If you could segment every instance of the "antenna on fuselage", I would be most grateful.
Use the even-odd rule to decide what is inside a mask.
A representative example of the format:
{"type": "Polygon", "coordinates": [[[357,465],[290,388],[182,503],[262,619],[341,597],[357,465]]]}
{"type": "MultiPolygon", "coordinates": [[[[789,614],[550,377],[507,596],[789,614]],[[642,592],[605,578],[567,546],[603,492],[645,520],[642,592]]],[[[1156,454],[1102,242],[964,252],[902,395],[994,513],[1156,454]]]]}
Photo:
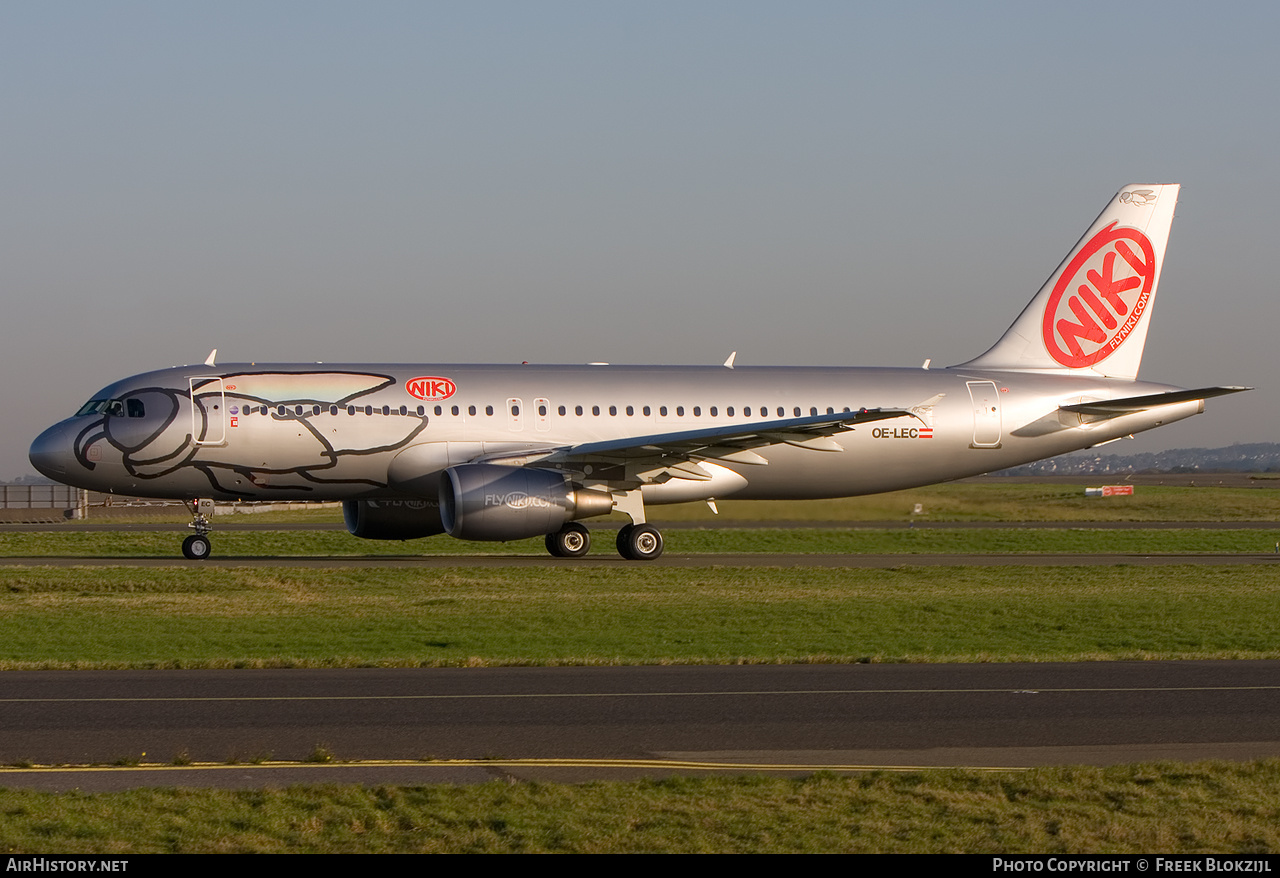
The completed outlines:
{"type": "Polygon", "coordinates": [[[211,351],[207,359],[204,361],[204,365],[212,367],[216,365],[215,361],[217,353],[217,348],[211,349],[211,351]]]}

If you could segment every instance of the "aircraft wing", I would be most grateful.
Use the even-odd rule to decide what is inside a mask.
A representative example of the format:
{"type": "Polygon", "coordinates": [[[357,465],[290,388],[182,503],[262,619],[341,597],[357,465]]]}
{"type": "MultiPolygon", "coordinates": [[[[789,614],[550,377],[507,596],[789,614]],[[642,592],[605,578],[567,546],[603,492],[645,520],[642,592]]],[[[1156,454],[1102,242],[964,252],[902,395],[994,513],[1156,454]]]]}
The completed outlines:
{"type": "Polygon", "coordinates": [[[483,458],[484,462],[540,466],[554,465],[577,471],[593,472],[593,479],[645,483],[675,478],[707,480],[711,476],[697,464],[702,461],[763,465],[769,462],[751,449],[781,444],[822,452],[839,452],[845,450],[830,437],[861,424],[916,415],[904,409],[863,409],[821,415],[685,430],[585,443],[511,455],[490,455],[483,458]]]}
{"type": "Polygon", "coordinates": [[[1153,394],[1134,397],[1094,401],[1060,406],[1058,410],[1074,413],[1107,417],[1115,417],[1147,410],[1160,406],[1215,397],[1253,389],[1248,387],[1226,386],[1153,394]]]}

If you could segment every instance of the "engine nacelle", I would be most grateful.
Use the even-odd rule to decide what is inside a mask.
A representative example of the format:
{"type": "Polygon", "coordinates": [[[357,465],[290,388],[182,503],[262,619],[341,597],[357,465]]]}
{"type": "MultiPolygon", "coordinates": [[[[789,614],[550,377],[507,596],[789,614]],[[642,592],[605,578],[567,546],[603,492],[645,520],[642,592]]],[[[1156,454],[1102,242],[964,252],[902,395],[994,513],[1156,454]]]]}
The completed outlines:
{"type": "Polygon", "coordinates": [[[439,492],[441,521],[446,532],[456,538],[481,541],[501,541],[519,539],[557,532],[567,521],[609,513],[613,507],[612,495],[597,491],[575,490],[562,474],[554,471],[486,464],[467,464],[449,468],[442,473],[439,492]]]}
{"type": "Polygon", "coordinates": [[[343,503],[344,521],[349,532],[356,537],[378,540],[402,540],[415,539],[443,533],[445,529],[441,521],[439,504],[436,500],[420,499],[392,499],[388,500],[348,500],[343,503]]]}

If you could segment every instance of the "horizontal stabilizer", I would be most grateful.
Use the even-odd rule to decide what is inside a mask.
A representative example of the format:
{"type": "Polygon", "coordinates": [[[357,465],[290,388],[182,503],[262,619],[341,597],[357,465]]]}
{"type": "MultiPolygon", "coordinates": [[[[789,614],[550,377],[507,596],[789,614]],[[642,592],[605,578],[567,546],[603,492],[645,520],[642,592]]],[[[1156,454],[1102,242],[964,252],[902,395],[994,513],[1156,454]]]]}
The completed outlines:
{"type": "Polygon", "coordinates": [[[1253,389],[1248,387],[1228,386],[1169,392],[1133,397],[1096,401],[1060,406],[1058,410],[1082,414],[1108,416],[1115,416],[1149,410],[1160,406],[1215,397],[1253,389]]]}

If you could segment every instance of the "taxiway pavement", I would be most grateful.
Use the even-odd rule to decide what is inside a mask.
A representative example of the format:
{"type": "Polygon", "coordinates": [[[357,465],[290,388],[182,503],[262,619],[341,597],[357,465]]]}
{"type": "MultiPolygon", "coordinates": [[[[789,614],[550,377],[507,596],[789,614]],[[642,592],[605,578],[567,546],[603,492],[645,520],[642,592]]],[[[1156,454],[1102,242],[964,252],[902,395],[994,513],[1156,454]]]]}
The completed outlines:
{"type": "Polygon", "coordinates": [[[0,764],[154,762],[137,768],[0,769],[0,785],[57,789],[105,789],[141,786],[256,786],[325,781],[396,783],[475,782],[501,776],[566,781],[707,772],[853,770],[953,765],[981,768],[1012,768],[1051,764],[1106,764],[1141,760],[1280,757],[1280,661],[945,665],[842,665],[571,668],[4,672],[0,677],[0,764]],[[300,763],[319,748],[348,764],[300,763]]]}

